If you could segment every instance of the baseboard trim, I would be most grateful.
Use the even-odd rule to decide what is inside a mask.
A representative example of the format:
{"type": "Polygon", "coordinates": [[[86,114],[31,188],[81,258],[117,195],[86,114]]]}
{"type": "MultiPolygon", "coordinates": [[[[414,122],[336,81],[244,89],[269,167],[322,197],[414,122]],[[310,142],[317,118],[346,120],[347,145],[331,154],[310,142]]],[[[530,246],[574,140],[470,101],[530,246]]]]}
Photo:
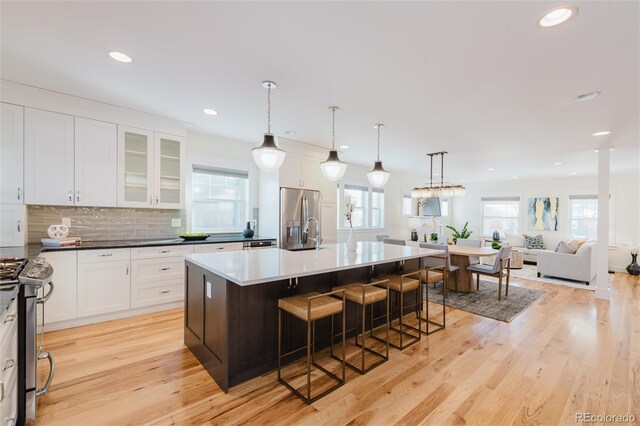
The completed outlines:
{"type": "Polygon", "coordinates": [[[130,317],[169,310],[183,307],[184,303],[183,301],[178,301],[169,303],[127,310],[92,316],[72,319],[48,324],[45,325],[45,330],[46,332],[71,328],[110,321],[130,317]]]}

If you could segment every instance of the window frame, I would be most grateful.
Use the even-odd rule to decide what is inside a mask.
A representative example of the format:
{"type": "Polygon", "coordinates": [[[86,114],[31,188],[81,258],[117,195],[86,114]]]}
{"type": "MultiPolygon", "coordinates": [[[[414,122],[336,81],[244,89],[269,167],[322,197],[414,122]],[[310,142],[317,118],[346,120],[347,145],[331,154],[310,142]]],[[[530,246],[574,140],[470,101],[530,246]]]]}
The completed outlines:
{"type": "MultiPolygon", "coordinates": [[[[598,199],[597,195],[587,194],[589,195],[569,195],[568,212],[568,222],[569,238],[576,239],[597,240],[598,236],[598,227],[597,223],[599,207],[598,199]],[[584,201],[586,200],[595,200],[595,213],[592,218],[596,221],[595,231],[595,235],[573,235],[573,222],[574,218],[573,213],[573,201],[584,201]]],[[[581,216],[583,221],[588,216],[581,216]]]]}
{"type": "MultiPolygon", "coordinates": [[[[384,188],[375,188],[362,182],[342,182],[337,184],[338,209],[338,230],[349,230],[350,228],[343,215],[343,206],[345,189],[358,189],[362,190],[366,189],[366,206],[363,210],[363,226],[354,226],[353,229],[364,230],[380,230],[385,229],[386,211],[386,195],[384,188]],[[372,226],[373,208],[373,192],[382,194],[382,204],[381,208],[377,208],[380,212],[380,226],[372,226]]],[[[357,203],[355,208],[358,208],[357,203]]]]}
{"type": "Polygon", "coordinates": [[[482,229],[481,234],[486,236],[492,234],[494,230],[485,231],[484,227],[485,219],[494,220],[511,220],[515,219],[518,228],[514,232],[502,229],[501,235],[503,236],[507,233],[512,234],[522,234],[522,218],[521,201],[519,196],[488,196],[486,197],[481,197],[481,227],[482,229]],[[514,203],[517,208],[517,212],[515,216],[485,216],[485,203],[514,203]]]}

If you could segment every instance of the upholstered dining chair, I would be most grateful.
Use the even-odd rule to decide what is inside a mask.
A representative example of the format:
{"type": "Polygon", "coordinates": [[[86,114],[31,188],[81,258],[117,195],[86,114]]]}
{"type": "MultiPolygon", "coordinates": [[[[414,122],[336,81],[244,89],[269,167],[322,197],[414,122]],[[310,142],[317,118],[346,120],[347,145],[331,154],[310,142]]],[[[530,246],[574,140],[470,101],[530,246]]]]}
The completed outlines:
{"type": "MultiPolygon", "coordinates": [[[[435,257],[431,256],[423,259],[423,265],[428,268],[442,266],[446,263],[447,267],[447,277],[446,275],[447,281],[451,274],[455,273],[459,270],[459,266],[451,264],[451,259],[449,255],[449,250],[448,245],[444,244],[439,244],[419,243],[420,248],[430,249],[442,251],[442,257],[435,257]]],[[[446,285],[444,287],[445,298],[446,296],[446,290],[447,292],[446,285]]]]}
{"type": "Polygon", "coordinates": [[[506,271],[506,288],[505,297],[508,297],[510,273],[510,258],[511,246],[504,246],[499,249],[493,265],[485,265],[481,264],[471,265],[467,267],[467,270],[477,274],[477,288],[479,291],[480,275],[492,276],[498,278],[498,300],[501,301],[502,287],[502,281],[506,271]]]}
{"type": "Polygon", "coordinates": [[[390,236],[386,234],[382,234],[380,235],[376,235],[376,241],[381,242],[385,240],[390,238],[390,236]]]}
{"type": "MultiPolygon", "coordinates": [[[[483,245],[481,240],[473,239],[458,239],[456,243],[456,245],[461,246],[463,246],[479,248],[483,245]]],[[[480,261],[479,257],[475,257],[471,256],[470,255],[469,260],[470,265],[478,264],[481,262],[480,261]]]]}
{"type": "Polygon", "coordinates": [[[387,238],[382,241],[386,244],[400,245],[405,246],[406,244],[405,240],[387,238]]]}

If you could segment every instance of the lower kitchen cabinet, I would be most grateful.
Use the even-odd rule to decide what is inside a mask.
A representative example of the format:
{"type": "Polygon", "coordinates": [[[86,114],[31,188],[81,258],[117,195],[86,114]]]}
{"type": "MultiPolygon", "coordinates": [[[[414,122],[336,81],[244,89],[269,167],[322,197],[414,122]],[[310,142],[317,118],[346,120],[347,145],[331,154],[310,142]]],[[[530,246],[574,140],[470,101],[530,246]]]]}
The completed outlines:
{"type": "Polygon", "coordinates": [[[135,308],[179,301],[184,299],[184,257],[169,257],[169,258],[149,259],[132,260],[131,265],[131,307],[135,308]]]}
{"type": "Polygon", "coordinates": [[[78,264],[78,317],[89,316],[125,310],[130,308],[130,260],[123,261],[108,261],[78,264]]]}
{"type": "Polygon", "coordinates": [[[66,252],[46,252],[41,254],[53,268],[54,272],[51,280],[54,284],[54,288],[50,298],[45,305],[44,316],[45,325],[56,322],[72,319],[77,317],[77,251],[68,251],[66,252]]]}
{"type": "Polygon", "coordinates": [[[224,251],[230,251],[243,250],[244,248],[242,242],[234,242],[230,243],[208,244],[194,245],[194,253],[208,253],[224,251]]]}
{"type": "Polygon", "coordinates": [[[225,279],[213,274],[205,274],[204,309],[204,344],[218,359],[221,363],[226,361],[227,338],[226,334],[227,324],[227,294],[226,296],[227,284],[225,279]]]}

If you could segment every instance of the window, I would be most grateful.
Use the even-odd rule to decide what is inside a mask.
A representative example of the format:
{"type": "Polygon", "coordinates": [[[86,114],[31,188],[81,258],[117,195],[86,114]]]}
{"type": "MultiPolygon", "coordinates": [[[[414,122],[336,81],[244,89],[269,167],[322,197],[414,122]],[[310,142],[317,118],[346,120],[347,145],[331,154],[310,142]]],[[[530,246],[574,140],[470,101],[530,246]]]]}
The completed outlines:
{"type": "Polygon", "coordinates": [[[446,217],[449,216],[449,207],[448,209],[449,203],[447,199],[442,199],[440,200],[441,206],[441,215],[442,217],[446,217]]]}
{"type": "Polygon", "coordinates": [[[572,237],[586,239],[588,238],[597,239],[597,227],[598,201],[596,196],[569,196],[570,207],[569,205],[570,213],[571,235],[572,237]]]}
{"type": "Polygon", "coordinates": [[[338,212],[338,222],[341,229],[349,228],[349,224],[346,220],[343,213],[343,203],[345,195],[350,195],[355,206],[352,216],[352,224],[354,228],[380,228],[384,227],[384,189],[372,188],[364,186],[345,184],[338,184],[338,198],[340,205],[338,212]]]}
{"type": "Polygon", "coordinates": [[[518,233],[519,223],[519,197],[502,197],[500,198],[482,198],[483,212],[483,235],[490,235],[497,230],[502,236],[506,233],[514,234],[518,233]]]}
{"type": "Polygon", "coordinates": [[[412,201],[412,197],[409,195],[403,195],[402,200],[402,212],[403,216],[413,216],[412,201]]]}
{"type": "Polygon", "coordinates": [[[248,215],[248,173],[244,171],[238,171],[223,169],[206,168],[199,166],[194,166],[192,176],[192,191],[191,228],[192,232],[206,232],[210,233],[223,232],[236,232],[244,228],[248,215]]]}

